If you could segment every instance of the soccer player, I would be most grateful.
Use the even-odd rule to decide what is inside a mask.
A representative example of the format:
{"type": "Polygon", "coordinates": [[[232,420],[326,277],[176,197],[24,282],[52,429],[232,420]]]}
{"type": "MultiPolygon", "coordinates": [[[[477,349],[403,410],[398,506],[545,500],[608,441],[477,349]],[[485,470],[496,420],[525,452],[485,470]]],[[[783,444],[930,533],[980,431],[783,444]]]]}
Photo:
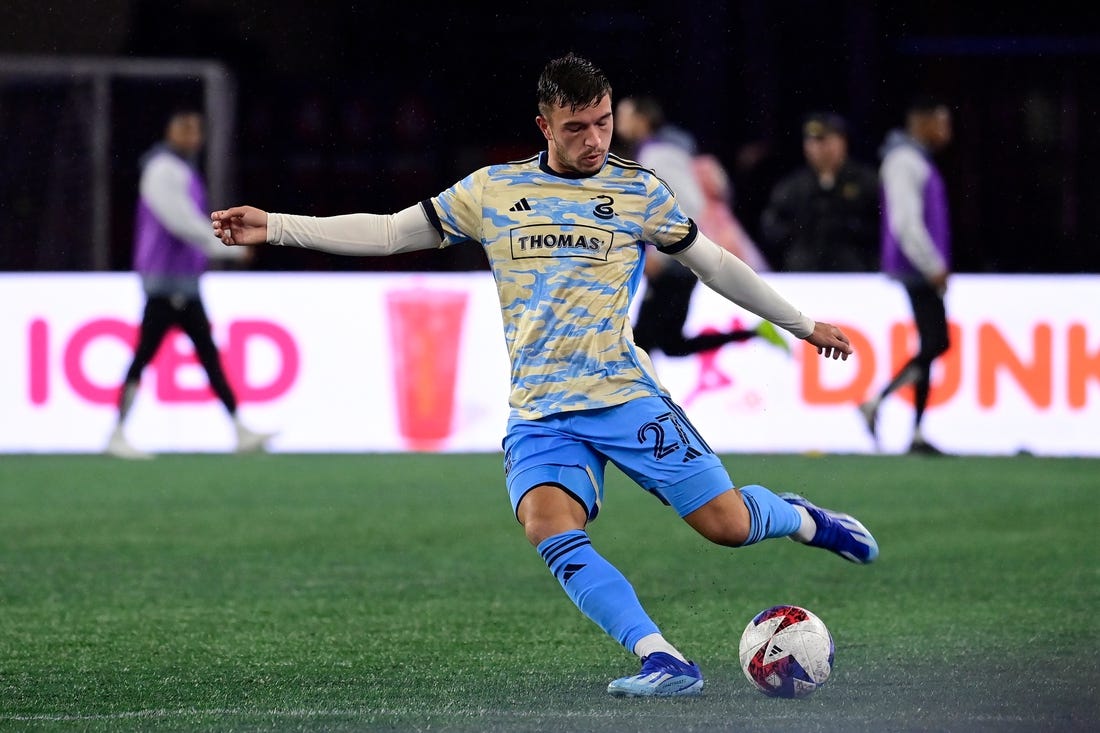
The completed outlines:
{"type": "Polygon", "coordinates": [[[262,451],[271,434],[252,431],[238,417],[236,397],[228,381],[211,334],[211,327],[201,298],[200,279],[211,257],[241,259],[211,236],[207,220],[205,185],[194,162],[204,143],[203,117],[197,109],[179,108],[169,115],[162,140],[142,156],[134,240],[134,268],[140,275],[146,299],[137,346],[120,391],[117,420],[106,449],[107,454],[126,459],[147,459],[152,455],[133,446],[125,436],[124,427],[138,389],[142,372],[153,358],[170,327],[178,326],[190,339],[211,386],[234,424],[237,452],[262,451]]]}
{"type": "Polygon", "coordinates": [[[647,355],[633,344],[628,310],[640,280],[647,242],[677,258],[719,293],[809,342],[825,357],[845,359],[852,351],[847,338],[836,326],[804,316],[735,257],[699,233],[666,186],[649,170],[608,153],[613,126],[610,83],[591,62],[572,54],[549,61],[538,81],[536,122],[548,149],[524,160],[481,168],[437,196],[391,215],[355,214],[322,218],[276,214],[245,205],[211,213],[214,231],[226,244],[299,246],[352,255],[381,255],[474,242],[485,250],[498,288],[506,343],[512,366],[511,412],[503,445],[505,478],[515,517],[567,595],[586,616],[641,660],[641,673],[611,681],[607,691],[614,696],[677,696],[698,694],[704,686],[700,668],[663,637],[624,576],[595,550],[585,529],[602,507],[605,467],[609,461],[676,512],[707,540],[734,548],[781,536],[829,550],[855,563],[872,563],[879,550],[867,528],[850,516],[823,509],[794,494],[778,496],[759,484],[735,488],[726,470],[658,380],[647,355]]]}

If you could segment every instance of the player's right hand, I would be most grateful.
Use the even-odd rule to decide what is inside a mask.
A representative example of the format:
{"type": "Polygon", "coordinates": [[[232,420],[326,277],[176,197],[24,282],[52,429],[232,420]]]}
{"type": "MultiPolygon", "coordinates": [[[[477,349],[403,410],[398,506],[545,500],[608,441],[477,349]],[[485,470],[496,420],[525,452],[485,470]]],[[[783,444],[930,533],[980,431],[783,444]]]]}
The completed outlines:
{"type": "Polygon", "coordinates": [[[211,217],[214,234],[226,245],[254,245],[263,244],[268,241],[268,213],[255,207],[247,206],[240,206],[212,212],[211,217]]]}

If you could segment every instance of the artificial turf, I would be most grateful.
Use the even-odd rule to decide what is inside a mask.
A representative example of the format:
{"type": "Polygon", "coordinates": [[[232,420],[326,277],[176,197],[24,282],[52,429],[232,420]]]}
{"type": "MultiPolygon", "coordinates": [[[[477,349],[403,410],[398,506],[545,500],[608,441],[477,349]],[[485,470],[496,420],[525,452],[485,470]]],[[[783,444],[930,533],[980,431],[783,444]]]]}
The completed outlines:
{"type": "Polygon", "coordinates": [[[863,568],[783,539],[736,551],[710,545],[623,476],[610,469],[603,513],[589,529],[595,546],[625,573],[665,635],[702,666],[708,684],[702,697],[690,700],[620,700],[604,693],[609,679],[636,671],[637,662],[577,612],[527,542],[510,512],[498,455],[165,455],[148,462],[124,462],[98,456],[0,456],[0,730],[116,730],[809,731],[1079,731],[1100,729],[1100,634],[1091,619],[1100,603],[1100,460],[1023,457],[968,457],[729,455],[724,460],[738,484],[759,483],[856,514],[877,535],[880,561],[863,568]],[[809,607],[828,624],[837,646],[834,674],[823,688],[805,701],[768,699],[750,687],[737,665],[737,638],[754,613],[782,602],[809,607]]]}

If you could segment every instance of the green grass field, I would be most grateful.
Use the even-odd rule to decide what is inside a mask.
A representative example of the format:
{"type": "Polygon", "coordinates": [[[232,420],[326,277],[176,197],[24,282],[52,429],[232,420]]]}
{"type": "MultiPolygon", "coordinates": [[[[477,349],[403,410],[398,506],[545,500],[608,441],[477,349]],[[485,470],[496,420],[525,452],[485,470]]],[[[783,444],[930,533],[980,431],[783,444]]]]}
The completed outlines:
{"type": "Polygon", "coordinates": [[[783,539],[736,551],[708,545],[664,507],[612,470],[602,517],[589,528],[596,546],[629,577],[665,635],[699,663],[708,679],[705,694],[694,700],[617,700],[604,694],[609,679],[636,671],[637,663],[573,608],[511,517],[497,455],[262,455],[253,457],[170,455],[139,464],[92,456],[0,456],[0,730],[38,730],[750,731],[1080,731],[1100,729],[1100,634],[1092,616],[1100,605],[1100,461],[1032,458],[726,456],[734,480],[803,492],[814,501],[854,512],[874,531],[882,547],[879,563],[863,568],[783,539]],[[768,699],[751,688],[737,665],[737,640],[752,614],[778,602],[807,606],[828,624],[838,645],[833,677],[815,696],[798,701],[768,699]]]}

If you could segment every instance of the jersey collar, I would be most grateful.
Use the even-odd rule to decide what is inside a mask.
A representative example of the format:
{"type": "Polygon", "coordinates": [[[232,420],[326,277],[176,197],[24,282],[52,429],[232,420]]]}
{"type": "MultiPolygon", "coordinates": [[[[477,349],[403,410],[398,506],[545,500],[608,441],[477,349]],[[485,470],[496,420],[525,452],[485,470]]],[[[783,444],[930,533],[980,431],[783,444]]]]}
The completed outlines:
{"type": "Polygon", "coordinates": [[[548,156],[547,151],[541,151],[539,155],[539,167],[543,172],[556,177],[570,179],[579,179],[591,177],[597,175],[602,171],[603,165],[606,165],[607,160],[606,155],[604,163],[599,169],[591,174],[585,174],[577,172],[561,172],[551,168],[548,162],[548,156]]]}

